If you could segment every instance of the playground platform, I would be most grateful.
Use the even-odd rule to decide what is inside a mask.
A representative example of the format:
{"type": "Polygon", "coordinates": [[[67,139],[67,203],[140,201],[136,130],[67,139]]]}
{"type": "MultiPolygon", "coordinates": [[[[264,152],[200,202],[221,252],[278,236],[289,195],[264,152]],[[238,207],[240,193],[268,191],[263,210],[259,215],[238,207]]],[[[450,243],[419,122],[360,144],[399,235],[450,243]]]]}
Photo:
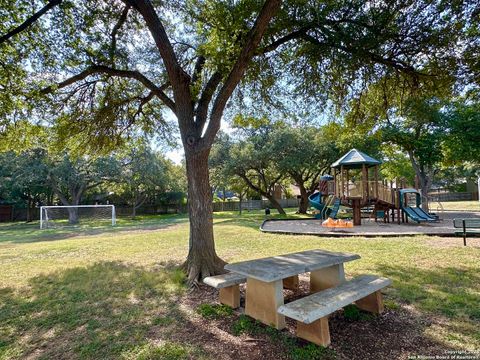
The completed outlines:
{"type": "Polygon", "coordinates": [[[313,235],[331,237],[348,237],[352,236],[373,237],[382,237],[403,236],[424,235],[449,237],[454,236],[455,229],[453,223],[453,218],[475,218],[480,219],[480,212],[450,211],[446,211],[440,214],[440,222],[428,223],[420,223],[412,222],[399,224],[395,222],[385,223],[381,221],[376,222],[372,219],[362,219],[362,225],[351,228],[330,228],[322,227],[322,220],[312,218],[298,219],[268,219],[264,221],[260,227],[261,231],[268,233],[293,234],[300,235],[313,235]]]}

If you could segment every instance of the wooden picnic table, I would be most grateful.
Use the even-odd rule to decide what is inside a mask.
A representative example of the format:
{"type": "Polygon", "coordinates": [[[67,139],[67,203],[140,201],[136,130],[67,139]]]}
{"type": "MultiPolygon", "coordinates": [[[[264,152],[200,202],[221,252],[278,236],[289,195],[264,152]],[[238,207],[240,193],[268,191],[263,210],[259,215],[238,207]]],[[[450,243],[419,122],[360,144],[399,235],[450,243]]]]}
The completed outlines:
{"type": "Polygon", "coordinates": [[[334,252],[317,249],[312,250],[228,264],[224,267],[229,271],[243,275],[247,278],[245,313],[250,316],[268,325],[281,329],[285,327],[285,317],[277,312],[278,307],[284,304],[283,288],[298,288],[298,275],[303,273],[310,272],[310,292],[314,293],[337,285],[345,281],[344,268],[343,263],[361,258],[357,254],[334,252]]]}

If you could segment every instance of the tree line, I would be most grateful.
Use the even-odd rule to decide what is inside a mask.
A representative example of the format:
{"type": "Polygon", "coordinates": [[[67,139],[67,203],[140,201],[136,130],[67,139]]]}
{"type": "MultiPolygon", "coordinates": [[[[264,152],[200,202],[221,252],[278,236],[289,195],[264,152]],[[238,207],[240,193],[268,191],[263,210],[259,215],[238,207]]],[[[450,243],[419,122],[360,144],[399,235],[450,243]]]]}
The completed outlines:
{"type": "Polygon", "coordinates": [[[158,151],[153,151],[146,143],[138,142],[106,156],[78,156],[65,152],[50,152],[45,149],[37,148],[16,153],[11,151],[0,153],[0,199],[3,203],[12,204],[27,209],[27,221],[33,221],[34,208],[44,205],[57,205],[104,204],[109,203],[131,207],[131,216],[135,217],[138,209],[143,205],[180,204],[184,201],[186,181],[182,166],[174,164],[158,151]]]}

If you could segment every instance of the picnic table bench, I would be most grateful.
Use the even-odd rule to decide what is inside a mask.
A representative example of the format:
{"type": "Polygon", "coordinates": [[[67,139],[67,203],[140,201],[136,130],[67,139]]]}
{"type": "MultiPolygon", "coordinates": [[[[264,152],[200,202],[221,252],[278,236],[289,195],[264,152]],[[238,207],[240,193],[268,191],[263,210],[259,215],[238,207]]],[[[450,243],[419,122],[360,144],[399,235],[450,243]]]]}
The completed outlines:
{"type": "Polygon", "coordinates": [[[330,344],[330,335],[328,321],[328,316],[337,310],[355,302],[359,308],[373,313],[379,313],[383,312],[383,302],[380,290],[391,284],[391,280],[373,275],[363,275],[326,290],[312,294],[308,296],[279,307],[277,312],[291,318],[297,320],[297,336],[304,339],[319,345],[326,346],[330,344]]]}
{"type": "Polygon", "coordinates": [[[465,218],[463,219],[454,219],[454,227],[456,228],[460,228],[463,230],[461,231],[455,231],[456,236],[457,235],[463,235],[464,246],[466,246],[467,245],[466,240],[467,235],[470,234],[480,234],[480,219],[476,218],[465,218]]]}
{"type": "Polygon", "coordinates": [[[203,281],[204,283],[217,289],[219,289],[219,301],[223,304],[227,305],[233,308],[238,308],[240,305],[240,293],[239,284],[246,283],[246,277],[239,274],[233,273],[228,273],[220,275],[207,277],[203,281]]]}

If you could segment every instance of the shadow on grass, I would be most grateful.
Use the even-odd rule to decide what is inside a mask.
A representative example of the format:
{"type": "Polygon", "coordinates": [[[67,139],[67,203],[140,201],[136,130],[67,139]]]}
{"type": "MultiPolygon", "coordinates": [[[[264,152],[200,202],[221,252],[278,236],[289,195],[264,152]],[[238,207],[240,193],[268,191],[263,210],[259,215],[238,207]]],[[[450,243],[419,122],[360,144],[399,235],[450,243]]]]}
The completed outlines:
{"type": "Polygon", "coordinates": [[[135,219],[119,219],[116,227],[108,226],[92,226],[88,225],[82,226],[70,226],[40,230],[38,222],[28,223],[12,223],[0,225],[0,243],[28,243],[32,242],[61,240],[81,236],[87,236],[104,234],[108,234],[125,231],[152,231],[167,228],[171,226],[188,222],[188,217],[185,215],[177,215],[173,216],[153,216],[135,219]]]}
{"type": "Polygon", "coordinates": [[[142,268],[113,262],[103,262],[84,268],[76,268],[32,278],[27,288],[17,290],[6,288],[0,290],[0,358],[24,358],[29,356],[47,358],[94,358],[98,359],[117,358],[129,354],[136,359],[135,351],[145,351],[144,347],[148,345],[147,336],[153,327],[163,327],[166,333],[164,340],[168,340],[168,326],[175,322],[183,322],[183,317],[176,304],[175,299],[185,292],[183,272],[168,267],[152,271],[148,271],[142,268]]]}
{"type": "Polygon", "coordinates": [[[466,340],[471,344],[480,345],[480,272],[473,266],[469,268],[453,267],[426,269],[420,269],[415,267],[380,265],[376,268],[381,274],[393,280],[393,286],[388,289],[388,293],[403,303],[412,304],[419,310],[435,315],[440,315],[446,319],[446,326],[448,333],[448,338],[453,341],[462,342],[466,340]]]}

